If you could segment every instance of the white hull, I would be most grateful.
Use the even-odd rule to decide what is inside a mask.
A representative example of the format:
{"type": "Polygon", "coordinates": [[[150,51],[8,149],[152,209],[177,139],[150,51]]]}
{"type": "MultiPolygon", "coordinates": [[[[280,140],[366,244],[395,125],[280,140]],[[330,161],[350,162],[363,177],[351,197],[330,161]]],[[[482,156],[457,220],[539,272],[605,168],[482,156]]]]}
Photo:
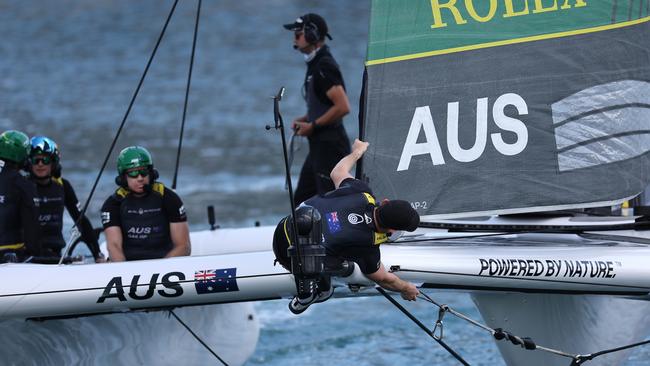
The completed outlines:
{"type": "MultiPolygon", "coordinates": [[[[3,365],[182,365],[219,364],[218,360],[207,350],[173,317],[166,311],[124,313],[43,321],[7,320],[0,322],[0,340],[5,346],[0,348],[0,359],[3,365]]],[[[251,303],[240,303],[182,308],[178,308],[173,311],[229,365],[242,365],[254,352],[259,332],[259,325],[251,303]]]]}
{"type": "MultiPolygon", "coordinates": [[[[635,232],[636,242],[608,239],[588,239],[572,234],[516,234],[487,238],[471,238],[437,241],[442,237],[466,235],[424,228],[398,242],[382,246],[382,262],[399,276],[431,289],[445,288],[471,292],[486,322],[493,327],[501,327],[517,335],[531,337],[538,344],[572,353],[588,353],[637,341],[649,324],[647,315],[650,269],[647,265],[650,254],[650,246],[637,242],[646,237],[645,232],[635,232]],[[623,297],[633,297],[639,300],[627,300],[623,297]],[[418,242],[402,242],[414,239],[418,242]]],[[[163,312],[107,315],[83,317],[92,314],[187,306],[181,309],[190,320],[199,319],[198,329],[218,329],[218,334],[226,334],[249,324],[247,319],[221,326],[209,325],[208,317],[197,305],[288,298],[295,293],[294,277],[278,265],[274,266],[271,249],[272,227],[192,233],[194,253],[201,256],[111,264],[55,266],[11,264],[0,266],[3,277],[22,280],[0,282],[0,319],[19,319],[35,334],[44,329],[59,329],[62,334],[94,322],[122,323],[124,317],[144,317],[133,340],[149,339],[159,349],[167,349],[169,339],[182,338],[194,343],[183,328],[168,332],[155,328],[161,323],[171,327],[178,325],[163,312]],[[224,278],[217,291],[200,292],[200,276],[202,270],[230,271],[231,278],[224,278]],[[24,323],[24,318],[82,316],[77,319],[24,323]],[[64,327],[49,326],[60,322],[64,327]]],[[[517,347],[503,341],[498,344],[508,365],[568,363],[537,351],[521,351],[517,347]]],[[[350,277],[335,279],[335,297],[377,295],[373,285],[357,269],[350,277]],[[361,291],[350,291],[347,285],[361,285],[361,291]]],[[[146,358],[150,351],[136,346],[130,359],[146,358]]],[[[604,358],[601,364],[616,364],[625,357],[623,353],[604,358]]],[[[111,348],[96,347],[96,357],[111,357],[111,348]]],[[[254,336],[246,338],[245,346],[254,348],[254,336]]],[[[236,318],[224,312],[214,320],[236,318]]],[[[40,347],[52,349],[58,346],[43,342],[40,347]]],[[[232,304],[233,309],[241,310],[241,304],[232,304]]],[[[98,330],[107,326],[96,324],[98,330]]],[[[6,320],[3,325],[16,321],[6,320]]]]}
{"type": "MultiPolygon", "coordinates": [[[[522,337],[529,337],[538,345],[571,353],[584,355],[633,343],[649,335],[650,315],[650,302],[607,296],[498,293],[473,293],[472,297],[486,323],[493,328],[500,327],[522,337]]],[[[505,361],[509,365],[552,366],[565,366],[571,364],[571,359],[537,350],[531,351],[513,345],[505,340],[496,342],[505,361]]],[[[622,364],[633,349],[596,357],[585,364],[606,366],[622,364]]]]}

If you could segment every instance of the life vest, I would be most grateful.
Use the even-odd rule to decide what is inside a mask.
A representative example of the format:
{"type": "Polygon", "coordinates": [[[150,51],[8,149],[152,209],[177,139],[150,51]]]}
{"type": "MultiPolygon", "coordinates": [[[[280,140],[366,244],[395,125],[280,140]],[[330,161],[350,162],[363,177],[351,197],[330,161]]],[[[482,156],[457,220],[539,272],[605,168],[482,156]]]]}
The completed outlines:
{"type": "Polygon", "coordinates": [[[134,260],[162,258],[171,250],[173,246],[170,234],[169,221],[163,207],[164,185],[160,183],[154,182],[150,193],[142,197],[137,197],[131,194],[127,189],[119,188],[115,193],[115,198],[120,201],[120,219],[123,238],[123,249],[126,260],[134,260]]]}
{"type": "Polygon", "coordinates": [[[0,250],[12,250],[24,247],[23,227],[21,220],[18,192],[15,186],[15,179],[25,179],[20,177],[19,173],[13,170],[5,170],[0,167],[0,250]]]}
{"type": "MultiPolygon", "coordinates": [[[[304,83],[305,99],[307,106],[307,115],[308,121],[313,122],[324,114],[332,107],[333,103],[324,95],[326,91],[320,91],[321,95],[315,88],[315,78],[320,76],[314,74],[320,71],[320,63],[330,63],[338,67],[336,62],[329,51],[329,47],[325,45],[318,52],[316,56],[310,63],[307,70],[304,83]]],[[[340,118],[326,126],[320,126],[309,136],[309,140],[339,141],[343,139],[347,140],[347,135],[343,126],[343,119],[340,118]]]]}
{"type": "Polygon", "coordinates": [[[323,196],[315,196],[306,201],[305,204],[312,206],[320,212],[324,245],[332,249],[343,245],[348,246],[367,246],[378,245],[387,241],[387,234],[375,232],[373,210],[376,206],[375,198],[370,193],[356,193],[341,195],[337,195],[337,189],[323,196]]]}
{"type": "Polygon", "coordinates": [[[62,234],[63,226],[63,216],[65,204],[65,195],[62,178],[58,177],[52,177],[50,184],[46,185],[36,184],[37,190],[37,197],[39,201],[39,215],[38,220],[40,225],[42,242],[44,248],[49,248],[55,250],[60,250],[65,247],[65,241],[62,234]]]}

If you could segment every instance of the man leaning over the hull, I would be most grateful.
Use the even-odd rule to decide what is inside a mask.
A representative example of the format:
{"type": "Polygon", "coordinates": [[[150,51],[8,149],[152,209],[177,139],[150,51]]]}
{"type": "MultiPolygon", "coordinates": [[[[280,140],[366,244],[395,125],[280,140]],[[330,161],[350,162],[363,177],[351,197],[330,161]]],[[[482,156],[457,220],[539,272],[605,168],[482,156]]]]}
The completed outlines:
{"type": "Polygon", "coordinates": [[[43,136],[35,136],[30,139],[30,150],[28,162],[28,166],[31,180],[36,183],[37,192],[39,203],[39,218],[44,256],[61,257],[61,251],[66,245],[62,232],[63,228],[63,214],[65,208],[75,223],[79,221],[82,241],[87,244],[96,262],[103,262],[104,258],[99,249],[98,239],[89,220],[85,215],[81,217],[78,200],[75,192],[69,181],[61,177],[60,153],[57,144],[50,138],[43,136]]]}
{"type": "Polygon", "coordinates": [[[22,261],[29,256],[36,256],[41,254],[41,248],[38,217],[38,202],[35,185],[21,174],[20,170],[24,167],[29,151],[29,137],[20,131],[10,130],[0,134],[0,262],[13,262],[22,261]]]}
{"type": "MultiPolygon", "coordinates": [[[[378,205],[369,186],[349,173],[353,166],[362,156],[368,147],[368,143],[356,139],[352,147],[352,152],[339,161],[330,174],[336,189],[322,196],[315,196],[305,201],[296,211],[296,220],[299,233],[305,233],[305,221],[309,227],[313,222],[318,222],[320,232],[313,236],[314,240],[321,240],[325,250],[325,269],[345,260],[355,262],[366,277],[387,289],[400,292],[402,297],[407,300],[415,300],[419,292],[415,285],[401,279],[392,273],[386,271],[380,260],[379,244],[387,242],[387,236],[398,230],[415,231],[420,221],[419,215],[408,202],[401,200],[384,200],[378,205]]],[[[289,304],[289,309],[296,314],[304,312],[311,303],[324,301],[332,296],[333,290],[329,275],[320,275],[317,280],[317,289],[313,288],[299,289],[298,294],[289,304]]],[[[286,249],[293,247],[291,244],[292,220],[290,215],[280,221],[274,233],[273,246],[274,252],[279,263],[290,271],[292,263],[286,249]]]]}
{"type": "Polygon", "coordinates": [[[157,182],[158,172],[154,169],[152,157],[148,150],[140,146],[132,146],[121,150],[117,160],[117,171],[116,184],[120,187],[103,203],[101,215],[110,261],[124,261],[163,258],[190,255],[191,247],[186,213],[180,197],[172,190],[157,182]]]}

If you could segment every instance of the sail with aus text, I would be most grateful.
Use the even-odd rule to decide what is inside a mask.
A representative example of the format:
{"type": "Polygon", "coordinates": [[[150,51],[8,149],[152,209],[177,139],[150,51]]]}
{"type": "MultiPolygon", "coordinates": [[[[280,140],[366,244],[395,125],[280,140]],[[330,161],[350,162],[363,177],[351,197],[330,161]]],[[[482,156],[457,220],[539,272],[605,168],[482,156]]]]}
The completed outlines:
{"type": "Polygon", "coordinates": [[[617,203],[636,195],[650,182],[650,16],[650,0],[373,0],[367,56],[361,136],[371,144],[364,158],[361,173],[379,197],[407,199],[426,218],[444,218],[602,206],[617,203]]]}

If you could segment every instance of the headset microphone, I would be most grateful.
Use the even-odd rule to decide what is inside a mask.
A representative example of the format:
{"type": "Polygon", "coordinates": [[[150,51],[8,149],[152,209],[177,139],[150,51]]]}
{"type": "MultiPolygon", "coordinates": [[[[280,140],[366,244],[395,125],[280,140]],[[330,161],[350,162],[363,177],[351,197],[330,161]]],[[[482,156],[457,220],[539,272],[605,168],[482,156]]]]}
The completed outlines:
{"type": "Polygon", "coordinates": [[[300,48],[298,46],[294,44],[293,47],[294,50],[298,50],[300,48]]]}

